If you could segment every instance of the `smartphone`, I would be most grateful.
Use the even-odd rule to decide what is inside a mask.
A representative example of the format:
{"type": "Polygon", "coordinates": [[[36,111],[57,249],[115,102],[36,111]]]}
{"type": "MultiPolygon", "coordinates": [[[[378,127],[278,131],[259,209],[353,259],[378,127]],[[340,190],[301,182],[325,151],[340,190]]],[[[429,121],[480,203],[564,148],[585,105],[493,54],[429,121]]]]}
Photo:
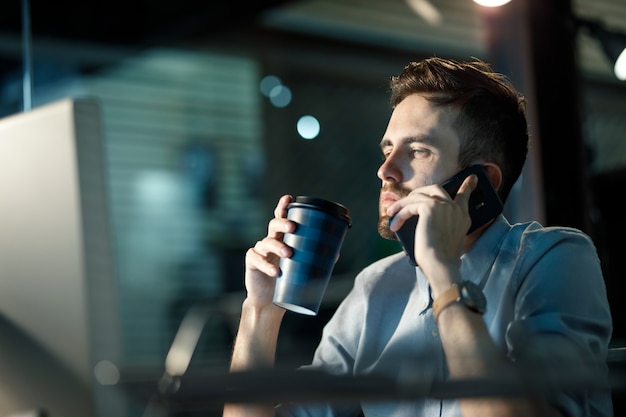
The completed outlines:
{"type": "MultiPolygon", "coordinates": [[[[467,235],[497,216],[503,211],[503,204],[488,177],[484,169],[481,165],[475,164],[461,171],[442,183],[441,185],[453,199],[455,197],[463,181],[471,174],[476,174],[478,178],[478,183],[476,188],[470,196],[468,207],[469,213],[471,220],[471,225],[467,232],[467,235]]],[[[417,225],[418,216],[413,216],[405,221],[401,228],[396,232],[396,236],[402,247],[413,265],[417,266],[414,256],[414,247],[415,229],[417,225]]],[[[393,218],[388,221],[391,222],[393,218]]]]}

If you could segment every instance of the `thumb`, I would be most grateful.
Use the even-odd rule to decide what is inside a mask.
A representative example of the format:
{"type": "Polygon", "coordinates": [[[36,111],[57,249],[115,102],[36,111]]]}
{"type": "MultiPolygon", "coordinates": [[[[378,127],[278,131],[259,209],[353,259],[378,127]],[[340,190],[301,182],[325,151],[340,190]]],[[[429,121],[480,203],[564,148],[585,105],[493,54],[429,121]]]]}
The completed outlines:
{"type": "Polygon", "coordinates": [[[455,201],[460,204],[464,207],[468,207],[470,196],[473,190],[476,189],[478,183],[478,179],[477,175],[473,174],[466,178],[461,185],[455,197],[455,201]]]}

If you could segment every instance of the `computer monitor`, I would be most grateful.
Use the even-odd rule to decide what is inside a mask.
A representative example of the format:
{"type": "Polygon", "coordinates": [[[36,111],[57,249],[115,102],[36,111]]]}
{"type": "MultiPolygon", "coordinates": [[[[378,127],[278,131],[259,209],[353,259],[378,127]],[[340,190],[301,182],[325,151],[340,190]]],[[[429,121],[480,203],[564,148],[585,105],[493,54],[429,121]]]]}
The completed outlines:
{"type": "Polygon", "coordinates": [[[116,361],[120,351],[112,243],[110,227],[103,133],[99,104],[94,98],[60,100],[25,112],[0,119],[0,416],[30,410],[42,410],[51,417],[81,417],[97,415],[97,403],[104,401],[98,395],[99,385],[94,378],[94,366],[102,360],[116,361]]]}

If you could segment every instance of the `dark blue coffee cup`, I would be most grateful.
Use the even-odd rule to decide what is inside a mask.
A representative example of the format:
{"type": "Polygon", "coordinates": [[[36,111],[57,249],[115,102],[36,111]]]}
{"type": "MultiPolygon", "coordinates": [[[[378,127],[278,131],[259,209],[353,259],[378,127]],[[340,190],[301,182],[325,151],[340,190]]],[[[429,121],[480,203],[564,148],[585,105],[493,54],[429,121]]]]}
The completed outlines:
{"type": "Polygon", "coordinates": [[[348,229],[351,225],[349,210],[344,206],[338,203],[320,198],[304,196],[297,196],[288,207],[287,218],[293,221],[297,224],[295,232],[284,235],[284,242],[293,249],[293,256],[289,258],[281,258],[280,263],[281,274],[277,278],[273,301],[277,305],[288,310],[307,315],[316,315],[318,311],[348,229]]]}

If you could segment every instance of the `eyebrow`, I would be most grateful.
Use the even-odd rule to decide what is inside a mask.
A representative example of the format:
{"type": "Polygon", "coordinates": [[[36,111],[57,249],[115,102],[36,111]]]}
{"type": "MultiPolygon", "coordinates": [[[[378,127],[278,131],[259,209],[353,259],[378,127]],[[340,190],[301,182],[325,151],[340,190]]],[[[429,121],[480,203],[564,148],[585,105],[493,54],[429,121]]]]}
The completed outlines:
{"type": "MultiPolygon", "coordinates": [[[[424,135],[414,136],[407,137],[402,139],[401,145],[405,145],[413,143],[421,143],[431,145],[433,144],[433,140],[429,137],[424,135]]],[[[393,146],[391,140],[383,138],[380,143],[380,147],[383,148],[389,146],[393,146]]]]}

